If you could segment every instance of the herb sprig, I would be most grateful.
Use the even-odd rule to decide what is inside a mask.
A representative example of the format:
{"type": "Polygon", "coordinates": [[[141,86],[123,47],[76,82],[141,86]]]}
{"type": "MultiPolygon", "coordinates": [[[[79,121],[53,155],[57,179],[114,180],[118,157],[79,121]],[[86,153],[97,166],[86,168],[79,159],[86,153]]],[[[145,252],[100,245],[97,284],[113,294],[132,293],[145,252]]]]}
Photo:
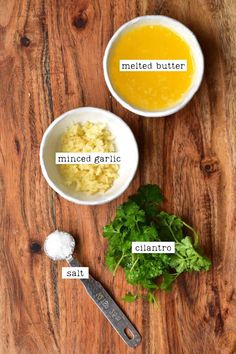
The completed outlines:
{"type": "Polygon", "coordinates": [[[135,195],[129,197],[128,201],[117,208],[116,216],[112,222],[103,228],[103,236],[108,239],[108,248],[106,254],[106,263],[108,267],[113,273],[114,277],[119,266],[124,269],[127,282],[133,285],[138,285],[142,292],[135,294],[127,293],[122,300],[129,302],[135,301],[137,298],[145,296],[151,302],[156,302],[154,292],[158,289],[167,291],[171,290],[172,284],[181,273],[194,271],[209,270],[211,263],[209,259],[202,254],[199,245],[199,237],[197,233],[193,228],[178,217],[160,210],[160,205],[164,199],[159,186],[150,184],[140,187],[135,195]],[[136,254],[132,253],[132,241],[175,241],[175,254],[160,254],[154,253],[146,254],[136,254]]]}

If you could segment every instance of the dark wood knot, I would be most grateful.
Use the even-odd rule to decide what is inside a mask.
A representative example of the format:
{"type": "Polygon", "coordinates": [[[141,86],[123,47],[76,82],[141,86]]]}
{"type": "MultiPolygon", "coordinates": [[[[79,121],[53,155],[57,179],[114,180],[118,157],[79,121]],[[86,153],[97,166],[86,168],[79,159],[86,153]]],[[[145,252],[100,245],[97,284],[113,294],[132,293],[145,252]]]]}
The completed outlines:
{"type": "Polygon", "coordinates": [[[16,150],[19,155],[20,152],[20,144],[18,139],[16,137],[15,139],[15,144],[16,150]]]}
{"type": "Polygon", "coordinates": [[[217,172],[219,169],[219,161],[215,158],[205,158],[207,159],[203,159],[200,164],[202,172],[207,175],[211,175],[213,173],[217,172]]]}
{"type": "Polygon", "coordinates": [[[74,17],[73,22],[73,26],[74,26],[78,29],[84,29],[87,23],[88,19],[86,12],[83,11],[78,14],[78,15],[74,17]]]}
{"type": "Polygon", "coordinates": [[[41,250],[41,245],[37,242],[32,242],[30,246],[30,249],[32,253],[39,253],[41,250]]]}
{"type": "Polygon", "coordinates": [[[25,47],[29,47],[30,43],[30,39],[28,37],[24,36],[23,35],[20,39],[20,41],[21,45],[25,47]]]}

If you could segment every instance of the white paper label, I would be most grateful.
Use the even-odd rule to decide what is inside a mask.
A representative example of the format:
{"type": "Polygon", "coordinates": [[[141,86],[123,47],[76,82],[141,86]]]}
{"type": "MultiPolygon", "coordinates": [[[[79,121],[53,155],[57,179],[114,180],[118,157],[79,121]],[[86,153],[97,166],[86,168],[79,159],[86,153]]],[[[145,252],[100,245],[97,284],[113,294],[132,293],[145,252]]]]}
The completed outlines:
{"type": "Polygon", "coordinates": [[[89,268],[87,267],[62,267],[62,279],[88,279],[89,277],[89,268]]]}
{"type": "Polygon", "coordinates": [[[75,153],[57,152],[55,155],[55,163],[58,164],[93,164],[97,165],[102,164],[120,164],[123,162],[122,159],[121,154],[117,153],[94,153],[96,152],[88,153],[75,153]]]}
{"type": "Polygon", "coordinates": [[[152,72],[169,72],[178,71],[182,72],[183,71],[187,71],[187,60],[120,60],[120,71],[125,72],[131,71],[152,72]]]}
{"type": "Polygon", "coordinates": [[[175,253],[175,242],[132,242],[132,253],[175,253]]]}

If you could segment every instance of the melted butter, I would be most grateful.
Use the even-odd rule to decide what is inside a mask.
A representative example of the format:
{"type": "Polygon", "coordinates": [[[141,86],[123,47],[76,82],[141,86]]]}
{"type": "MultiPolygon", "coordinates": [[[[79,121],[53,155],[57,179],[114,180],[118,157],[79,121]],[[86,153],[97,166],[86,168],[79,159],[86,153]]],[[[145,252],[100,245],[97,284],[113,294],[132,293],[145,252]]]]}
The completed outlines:
{"type": "Polygon", "coordinates": [[[148,111],[152,111],[170,108],[174,106],[182,100],[191,87],[195,70],[195,65],[191,50],[187,42],[178,35],[177,33],[166,27],[161,25],[138,25],[122,34],[116,41],[111,49],[108,60],[108,71],[112,86],[119,96],[133,107],[148,111]],[[119,69],[119,61],[128,59],[139,60],[144,59],[149,60],[187,60],[187,71],[183,72],[121,72],[119,69]]]}

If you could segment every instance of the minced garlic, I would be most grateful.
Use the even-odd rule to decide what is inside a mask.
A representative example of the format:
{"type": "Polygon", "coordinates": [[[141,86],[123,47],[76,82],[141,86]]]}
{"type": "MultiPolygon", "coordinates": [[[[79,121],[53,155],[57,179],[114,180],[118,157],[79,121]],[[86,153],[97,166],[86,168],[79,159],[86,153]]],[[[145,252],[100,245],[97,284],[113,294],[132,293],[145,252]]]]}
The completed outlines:
{"type": "MultiPolygon", "coordinates": [[[[110,188],[112,187],[114,181],[118,176],[119,165],[101,164],[97,165],[89,164],[65,164],[59,166],[60,171],[66,185],[71,187],[75,190],[81,192],[85,192],[89,194],[102,193],[106,192],[110,188]]],[[[61,138],[60,152],[81,152],[85,153],[94,152],[115,152],[115,148],[114,139],[110,131],[106,128],[106,124],[100,123],[86,122],[75,124],[68,128],[61,138]]]]}

